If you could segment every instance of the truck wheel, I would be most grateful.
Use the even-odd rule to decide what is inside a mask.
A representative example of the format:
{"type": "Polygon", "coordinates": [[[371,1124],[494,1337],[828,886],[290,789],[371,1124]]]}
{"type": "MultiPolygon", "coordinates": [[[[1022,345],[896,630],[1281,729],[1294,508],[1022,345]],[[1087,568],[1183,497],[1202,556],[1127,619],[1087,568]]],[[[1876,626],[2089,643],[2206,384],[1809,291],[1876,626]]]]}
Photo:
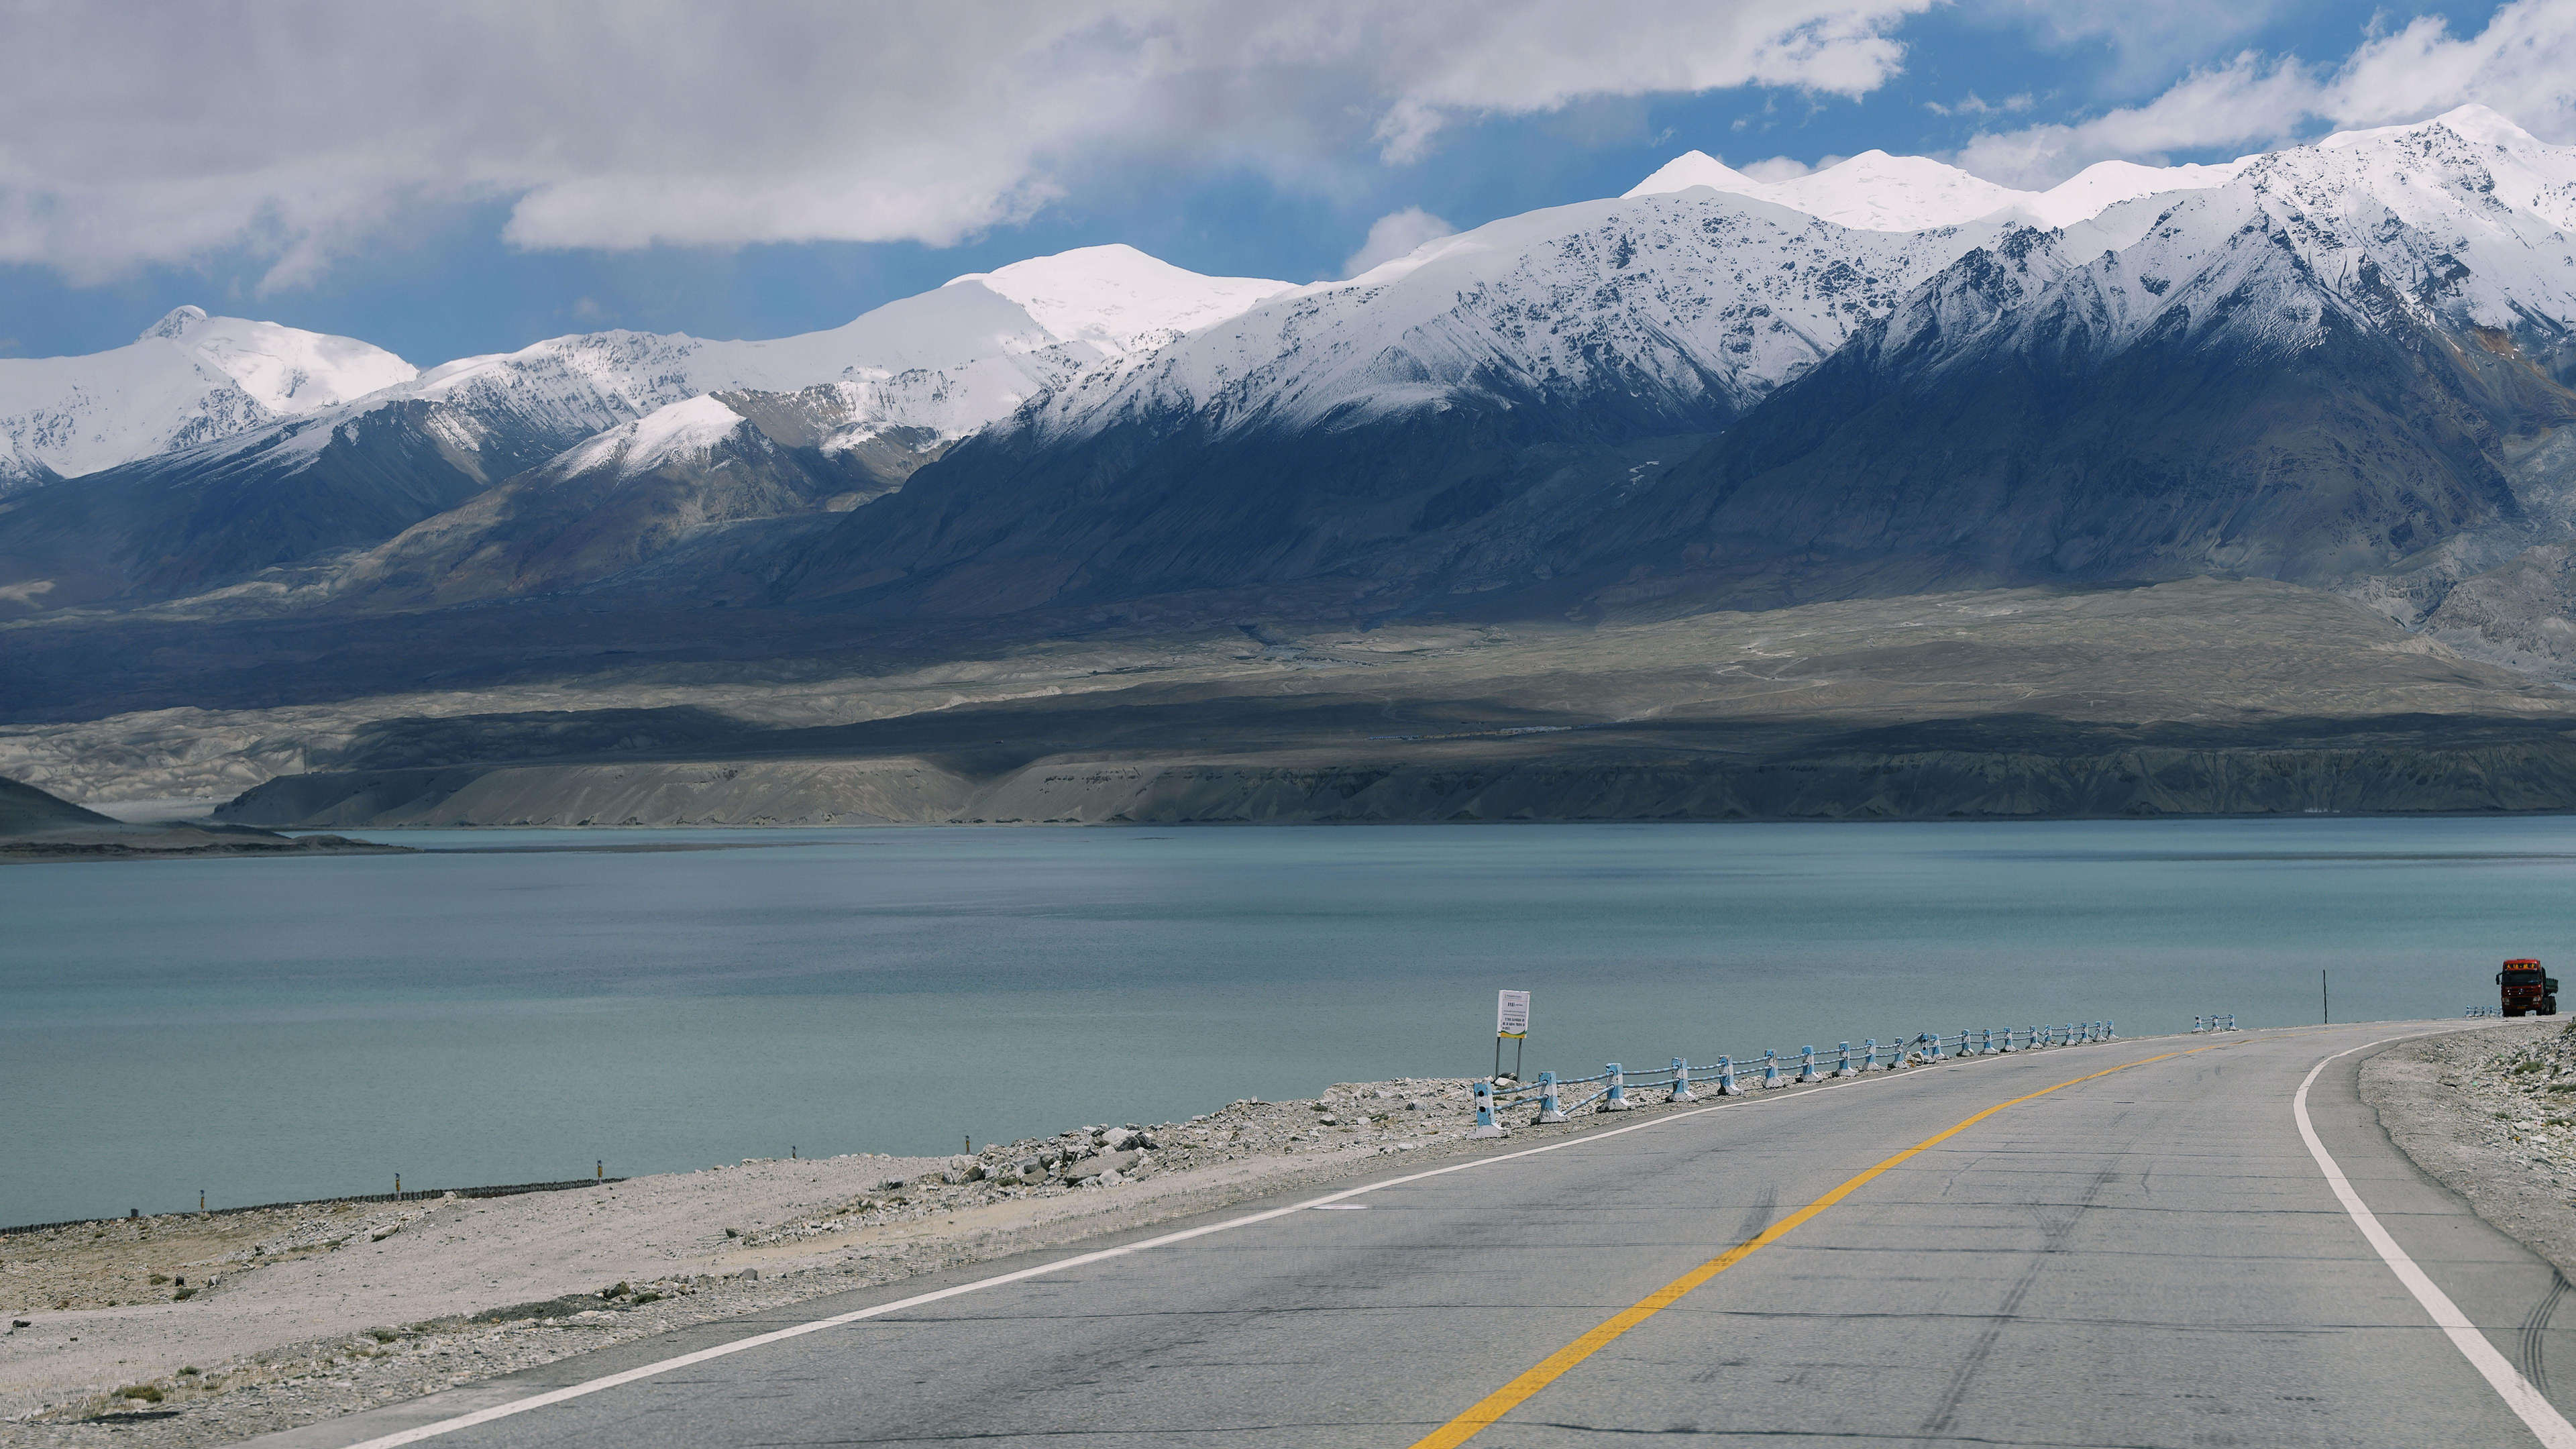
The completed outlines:
{"type": "Polygon", "coordinates": [[[2539,1014],[2546,1016],[2553,1016],[2559,1013],[2554,996],[2543,996],[2539,1006],[2539,1014]]]}

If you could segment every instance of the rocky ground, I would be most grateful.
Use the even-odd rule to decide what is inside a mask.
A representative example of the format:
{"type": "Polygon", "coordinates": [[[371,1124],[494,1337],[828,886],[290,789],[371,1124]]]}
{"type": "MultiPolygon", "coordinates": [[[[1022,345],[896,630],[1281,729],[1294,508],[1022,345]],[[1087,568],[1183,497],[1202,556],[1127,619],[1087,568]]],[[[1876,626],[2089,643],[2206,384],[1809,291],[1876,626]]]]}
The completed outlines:
{"type": "Polygon", "coordinates": [[[2404,1044],[2371,1057],[2363,1066],[2360,1091],[2399,1146],[2433,1177],[2468,1199],[2479,1215],[2533,1249],[2569,1277],[2576,1277],[2576,1023],[2557,1018],[2532,1020],[2404,1044]]]}
{"type": "MultiPolygon", "coordinates": [[[[1335,1086],[1313,1100],[1239,1102],[1184,1123],[1101,1125],[944,1159],[772,1160],[501,1199],[303,1205],[221,1215],[167,1215],[0,1236],[0,1290],[12,1322],[0,1349],[0,1446],[217,1444],[406,1398],[678,1327],[1213,1209],[1226,1203],[1380,1167],[1390,1156],[1471,1151],[1472,1095],[1467,1081],[1409,1080],[1335,1086]]],[[[1594,1118],[1522,1132],[1549,1135],[1583,1130],[1594,1118]]]]}

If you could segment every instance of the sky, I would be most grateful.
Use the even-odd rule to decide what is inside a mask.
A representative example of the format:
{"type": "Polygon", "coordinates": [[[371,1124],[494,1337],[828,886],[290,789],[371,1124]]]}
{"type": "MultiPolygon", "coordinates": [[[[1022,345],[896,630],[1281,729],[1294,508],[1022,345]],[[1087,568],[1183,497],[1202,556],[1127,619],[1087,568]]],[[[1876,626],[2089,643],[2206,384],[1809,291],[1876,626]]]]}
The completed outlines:
{"type": "Polygon", "coordinates": [[[974,6],[781,2],[728,9],[651,0],[465,1],[438,6],[226,0],[174,8],[0,0],[0,53],[23,58],[0,97],[0,356],[51,356],[120,346],[179,303],[368,339],[420,365],[610,326],[758,338],[836,326],[881,303],[1026,257],[1115,240],[1201,272],[1302,281],[1341,276],[1443,233],[1540,207],[1614,195],[1694,147],[1767,179],[1868,149],[1936,156],[2004,184],[2042,188],[2096,160],[2211,161],[2482,101],[2551,142],[2576,143],[2576,0],[2366,6],[2294,0],[1952,0],[1430,0],[1257,4],[1179,0],[986,0],[974,6]]]}

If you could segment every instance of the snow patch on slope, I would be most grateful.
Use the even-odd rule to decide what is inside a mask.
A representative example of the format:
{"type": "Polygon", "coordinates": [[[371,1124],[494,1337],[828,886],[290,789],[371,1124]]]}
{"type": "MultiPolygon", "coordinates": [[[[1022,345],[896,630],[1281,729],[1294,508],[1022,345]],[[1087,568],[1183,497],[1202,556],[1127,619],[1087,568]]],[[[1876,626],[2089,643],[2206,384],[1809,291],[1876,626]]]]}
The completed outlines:
{"type": "Polygon", "coordinates": [[[712,396],[701,396],[665,406],[636,420],[604,432],[569,449],[547,466],[551,471],[567,476],[611,467],[619,478],[635,477],[671,461],[699,461],[720,444],[741,435],[749,422],[712,396]]]}

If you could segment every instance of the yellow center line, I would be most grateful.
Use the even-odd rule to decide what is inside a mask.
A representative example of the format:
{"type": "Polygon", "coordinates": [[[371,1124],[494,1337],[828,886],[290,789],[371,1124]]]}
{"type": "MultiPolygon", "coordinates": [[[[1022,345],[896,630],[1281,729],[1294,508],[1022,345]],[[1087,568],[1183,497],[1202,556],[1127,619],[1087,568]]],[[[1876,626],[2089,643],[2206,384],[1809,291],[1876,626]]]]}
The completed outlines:
{"type": "Polygon", "coordinates": [[[1583,1361],[1711,1279],[1830,1208],[1867,1183],[1918,1154],[2011,1107],[2066,1088],[2140,1066],[2238,1043],[2222,1043],[2195,1049],[2166,1053],[2078,1077],[1989,1107],[1860,1172],[1751,1239],[1690,1270],[1574,1340],[1414,1444],[1410,1449],[1451,1449],[1466,1442],[1583,1361]]]}

